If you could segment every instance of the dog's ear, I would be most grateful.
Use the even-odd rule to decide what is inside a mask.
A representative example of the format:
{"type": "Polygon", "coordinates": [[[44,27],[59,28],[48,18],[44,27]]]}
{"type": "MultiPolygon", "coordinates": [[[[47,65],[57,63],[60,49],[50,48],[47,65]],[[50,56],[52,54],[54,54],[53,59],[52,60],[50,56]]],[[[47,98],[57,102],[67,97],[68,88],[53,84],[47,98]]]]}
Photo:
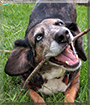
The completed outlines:
{"type": "Polygon", "coordinates": [[[26,40],[27,39],[18,39],[20,40],[16,40],[14,44],[14,47],[10,54],[7,62],[5,68],[5,72],[9,75],[13,76],[20,75],[27,72],[28,71],[32,68],[33,68],[33,66],[35,62],[34,61],[32,49],[28,44],[26,40]]]}
{"type": "MultiPolygon", "coordinates": [[[[80,33],[80,31],[78,25],[74,22],[66,21],[65,24],[68,29],[72,32],[77,33],[75,32],[80,33]]],[[[76,35],[75,33],[74,36],[76,35]]]]}
{"type": "Polygon", "coordinates": [[[83,46],[83,38],[81,37],[79,38],[75,41],[75,46],[77,53],[79,57],[80,58],[84,61],[88,60],[87,59],[83,46]]]}
{"type": "MultiPolygon", "coordinates": [[[[88,60],[87,59],[83,46],[83,38],[82,37],[78,38],[75,42],[75,48],[79,57],[80,58],[84,61],[88,60]]],[[[75,36],[80,33],[80,30],[77,24],[73,22],[71,23],[72,22],[67,22],[65,23],[67,28],[70,30],[73,35],[74,36],[75,36]]]]}

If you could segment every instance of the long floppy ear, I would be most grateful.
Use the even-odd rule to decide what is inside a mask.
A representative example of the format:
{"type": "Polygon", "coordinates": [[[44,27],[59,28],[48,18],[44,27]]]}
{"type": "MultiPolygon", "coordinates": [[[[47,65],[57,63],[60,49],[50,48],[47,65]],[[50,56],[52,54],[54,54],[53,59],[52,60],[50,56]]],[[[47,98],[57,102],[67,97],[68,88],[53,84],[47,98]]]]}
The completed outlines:
{"type": "MultiPolygon", "coordinates": [[[[83,46],[83,38],[82,37],[78,38],[75,42],[75,48],[79,57],[80,58],[84,61],[88,60],[87,59],[83,46]]],[[[67,28],[69,28],[73,35],[74,36],[75,36],[80,33],[80,32],[79,28],[77,24],[72,22],[73,23],[69,22],[67,22],[65,23],[67,28]]]]}
{"type": "Polygon", "coordinates": [[[79,57],[80,58],[84,61],[88,60],[87,59],[85,52],[83,48],[83,38],[82,37],[78,38],[75,42],[75,46],[77,53],[79,57]]]}
{"type": "Polygon", "coordinates": [[[10,54],[5,67],[5,72],[9,75],[14,76],[23,74],[30,70],[33,66],[35,62],[34,61],[33,56],[32,49],[28,44],[26,40],[27,39],[18,39],[20,40],[16,40],[14,44],[14,47],[10,54]]]}

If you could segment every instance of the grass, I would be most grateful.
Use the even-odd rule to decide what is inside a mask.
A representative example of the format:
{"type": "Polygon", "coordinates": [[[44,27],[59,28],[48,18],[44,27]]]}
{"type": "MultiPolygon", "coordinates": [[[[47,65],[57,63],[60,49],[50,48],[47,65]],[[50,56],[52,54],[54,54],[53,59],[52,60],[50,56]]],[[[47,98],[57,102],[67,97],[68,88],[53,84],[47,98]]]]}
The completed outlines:
{"type": "MultiPolygon", "coordinates": [[[[29,21],[29,15],[31,11],[34,6],[34,4],[24,4],[20,3],[22,4],[12,4],[5,6],[3,6],[3,13],[2,28],[3,34],[4,35],[0,36],[0,42],[2,45],[1,47],[0,45],[0,49],[5,50],[10,50],[13,48],[14,42],[17,39],[24,38],[26,29],[29,21]]],[[[11,77],[6,74],[5,74],[4,70],[5,64],[9,55],[9,54],[4,52],[0,52],[0,56],[1,60],[0,60],[1,76],[1,78],[3,74],[2,82],[4,83],[0,86],[4,85],[3,86],[3,98],[1,93],[1,101],[4,102],[15,102],[17,95],[20,91],[21,88],[22,90],[22,86],[20,78],[16,76],[15,77],[11,77]]],[[[88,98],[87,93],[87,62],[84,62],[82,61],[81,73],[80,78],[80,85],[81,87],[77,96],[75,102],[87,102],[88,98]]],[[[77,21],[78,24],[81,30],[82,31],[87,28],[87,7],[83,6],[76,6],[78,16],[77,21]]],[[[48,95],[48,96],[41,94],[45,101],[48,102],[62,102],[64,96],[61,92],[57,92],[59,93],[57,94],[52,93],[54,94],[52,96],[48,95]]],[[[20,96],[19,100],[16,102],[31,102],[31,99],[29,99],[28,92],[26,92],[26,94],[20,96]]],[[[85,35],[84,37],[83,35],[84,41],[83,45],[86,53],[87,55],[87,36],[85,35]]]]}

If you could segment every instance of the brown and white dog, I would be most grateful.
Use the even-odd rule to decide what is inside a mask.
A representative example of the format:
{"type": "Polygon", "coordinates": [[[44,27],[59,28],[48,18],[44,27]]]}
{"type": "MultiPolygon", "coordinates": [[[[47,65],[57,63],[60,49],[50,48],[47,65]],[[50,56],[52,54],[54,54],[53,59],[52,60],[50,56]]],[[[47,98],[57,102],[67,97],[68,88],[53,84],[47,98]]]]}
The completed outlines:
{"type": "Polygon", "coordinates": [[[82,42],[82,37],[78,38],[74,43],[74,49],[69,43],[73,40],[73,36],[77,35],[80,31],[77,24],[76,23],[76,16],[77,18],[75,6],[71,3],[40,3],[38,2],[35,6],[31,13],[28,28],[27,27],[25,38],[16,40],[14,44],[14,47],[9,57],[5,67],[5,71],[8,75],[13,76],[17,76],[17,75],[21,77],[22,81],[25,81],[30,74],[38,64],[41,61],[46,57],[49,57],[49,59],[35,75],[34,75],[29,83],[30,92],[29,94],[33,101],[36,102],[44,102],[43,98],[35,91],[34,90],[36,89],[41,92],[45,94],[52,94],[52,90],[54,93],[58,93],[58,91],[64,92],[66,96],[64,102],[74,102],[77,93],[79,89],[79,79],[81,62],[80,58],[85,61],[87,59],[82,45],[83,41],[82,42]]]}

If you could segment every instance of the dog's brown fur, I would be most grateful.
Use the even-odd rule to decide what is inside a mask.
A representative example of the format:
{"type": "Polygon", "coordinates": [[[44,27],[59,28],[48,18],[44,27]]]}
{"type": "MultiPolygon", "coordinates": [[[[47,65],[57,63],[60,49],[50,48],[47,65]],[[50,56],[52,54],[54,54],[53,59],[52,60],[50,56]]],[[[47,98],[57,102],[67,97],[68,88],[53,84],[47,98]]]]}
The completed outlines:
{"type": "Polygon", "coordinates": [[[73,80],[71,84],[70,89],[69,87],[65,93],[66,97],[65,96],[64,102],[74,102],[74,101],[76,97],[77,91],[78,93],[80,86],[79,81],[80,69],[79,71],[73,80]]]}

